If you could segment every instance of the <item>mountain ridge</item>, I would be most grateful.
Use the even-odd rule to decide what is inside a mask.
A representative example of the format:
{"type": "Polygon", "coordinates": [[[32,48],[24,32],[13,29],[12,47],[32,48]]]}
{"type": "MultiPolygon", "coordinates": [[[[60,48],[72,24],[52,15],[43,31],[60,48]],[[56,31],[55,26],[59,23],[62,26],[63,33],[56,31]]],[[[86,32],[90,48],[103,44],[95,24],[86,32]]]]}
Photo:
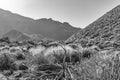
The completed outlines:
{"type": "Polygon", "coordinates": [[[50,19],[44,18],[40,19],[36,19],[36,20],[31,18],[25,17],[21,15],[14,13],[11,12],[6,10],[0,9],[0,37],[10,31],[15,29],[16,30],[21,31],[19,32],[25,33],[30,35],[35,34],[42,35],[42,36],[56,40],[65,40],[78,30],[80,28],[76,28],[70,25],[69,23],[65,22],[61,23],[63,22],[56,21],[51,18],[50,19]]]}

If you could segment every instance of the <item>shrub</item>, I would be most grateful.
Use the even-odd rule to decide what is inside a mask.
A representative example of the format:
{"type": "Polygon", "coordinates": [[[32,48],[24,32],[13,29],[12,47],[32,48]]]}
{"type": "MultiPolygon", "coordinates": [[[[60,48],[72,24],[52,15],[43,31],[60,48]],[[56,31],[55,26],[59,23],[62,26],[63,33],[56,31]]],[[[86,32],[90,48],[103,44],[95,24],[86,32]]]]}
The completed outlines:
{"type": "Polygon", "coordinates": [[[84,59],[88,59],[92,57],[94,53],[91,49],[86,49],[82,51],[82,56],[80,56],[84,59]]]}
{"type": "Polygon", "coordinates": [[[21,53],[17,53],[16,58],[18,60],[25,60],[25,56],[21,53]]]}
{"type": "Polygon", "coordinates": [[[20,66],[19,64],[19,70],[27,70],[29,68],[25,65],[21,64],[20,66]]]}
{"type": "Polygon", "coordinates": [[[65,52],[61,51],[57,52],[54,52],[53,56],[55,57],[55,62],[62,63],[64,60],[65,57],[65,62],[71,63],[69,62],[75,63],[79,61],[80,61],[80,53],[76,51],[67,51],[65,48],[65,52]]]}
{"type": "Polygon", "coordinates": [[[80,61],[80,54],[82,53],[76,52],[73,53],[75,54],[71,54],[71,62],[75,63],[80,61]]]}
{"type": "Polygon", "coordinates": [[[38,55],[34,56],[34,58],[32,62],[34,64],[40,65],[43,64],[48,64],[49,62],[49,60],[47,58],[40,54],[36,54],[38,55]]]}
{"type": "MultiPolygon", "coordinates": [[[[55,57],[54,62],[57,63],[55,62],[60,63],[62,63],[65,56],[62,52],[62,51],[58,53],[54,52],[55,53],[51,56],[55,57]]],[[[67,61],[67,57],[66,60],[64,61],[67,61]]]]}
{"type": "Polygon", "coordinates": [[[4,53],[5,54],[1,54],[0,59],[0,71],[8,70],[12,68],[14,69],[15,66],[13,66],[14,63],[12,59],[10,59],[10,57],[4,53]]]}

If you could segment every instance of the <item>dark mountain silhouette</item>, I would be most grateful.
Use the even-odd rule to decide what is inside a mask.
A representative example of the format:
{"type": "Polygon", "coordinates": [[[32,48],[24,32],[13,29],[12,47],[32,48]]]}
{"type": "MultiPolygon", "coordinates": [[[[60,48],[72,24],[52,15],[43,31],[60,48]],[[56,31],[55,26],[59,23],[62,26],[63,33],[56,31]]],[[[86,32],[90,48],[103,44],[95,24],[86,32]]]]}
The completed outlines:
{"type": "Polygon", "coordinates": [[[12,13],[12,12],[0,9],[0,37],[10,31],[15,29],[16,30],[17,30],[22,33],[25,33],[31,35],[33,34],[44,37],[56,40],[65,40],[69,37],[74,33],[80,29],[76,28],[75,28],[70,25],[67,23],[66,22],[64,23],[58,22],[60,21],[55,21],[51,19],[40,19],[36,20],[22,16],[18,14],[12,13]]]}
{"type": "Polygon", "coordinates": [[[98,45],[102,43],[106,44],[104,45],[111,45],[112,43],[116,43],[120,42],[120,5],[119,5],[113,9],[105,14],[97,20],[89,25],[81,31],[81,30],[76,33],[65,42],[71,42],[78,43],[76,42],[83,44],[94,44],[98,45]],[[107,44],[104,43],[109,43],[107,44]]]}

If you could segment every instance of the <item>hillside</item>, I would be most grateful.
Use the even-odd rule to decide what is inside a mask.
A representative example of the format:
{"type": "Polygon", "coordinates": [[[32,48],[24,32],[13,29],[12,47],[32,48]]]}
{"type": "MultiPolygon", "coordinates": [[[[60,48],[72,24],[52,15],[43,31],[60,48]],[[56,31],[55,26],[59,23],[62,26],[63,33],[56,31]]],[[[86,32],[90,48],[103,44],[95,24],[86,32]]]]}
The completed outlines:
{"type": "Polygon", "coordinates": [[[120,39],[120,5],[119,5],[113,9],[105,14],[94,22],[89,25],[85,28],[84,29],[83,31],[77,31],[79,32],[71,36],[66,42],[72,42],[72,41],[76,43],[78,42],[79,44],[79,42],[83,44],[84,43],[86,45],[90,43],[91,44],[93,44],[98,45],[103,43],[107,43],[107,45],[112,46],[113,46],[112,43],[118,43],[120,39]]]}
{"type": "Polygon", "coordinates": [[[69,23],[66,22],[62,23],[58,21],[55,21],[51,19],[44,19],[46,18],[37,20],[36,19],[36,23],[34,27],[30,26],[29,28],[30,32],[32,32],[36,34],[40,34],[48,38],[54,39],[57,40],[66,40],[66,39],[80,29],[72,27],[69,23]]]}
{"type": "Polygon", "coordinates": [[[12,12],[1,9],[0,10],[0,36],[1,36],[12,30],[15,30],[13,29],[20,31],[20,32],[29,33],[28,27],[31,26],[33,26],[34,20],[30,18],[24,17],[20,15],[13,13],[12,12]]]}
{"type": "Polygon", "coordinates": [[[30,38],[29,36],[22,33],[16,30],[12,30],[3,35],[3,37],[9,37],[9,39],[15,41],[15,40],[19,41],[31,39],[30,38]]]}

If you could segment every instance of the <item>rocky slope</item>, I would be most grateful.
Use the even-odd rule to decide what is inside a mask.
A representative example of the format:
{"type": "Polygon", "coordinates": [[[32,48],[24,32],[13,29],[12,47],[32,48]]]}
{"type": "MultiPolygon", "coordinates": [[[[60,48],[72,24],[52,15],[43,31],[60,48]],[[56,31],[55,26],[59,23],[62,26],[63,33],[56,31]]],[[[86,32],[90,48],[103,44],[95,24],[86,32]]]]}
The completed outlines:
{"type": "Polygon", "coordinates": [[[105,43],[110,46],[113,46],[113,43],[118,43],[120,39],[120,5],[119,5],[113,9],[105,14],[94,22],[89,25],[85,28],[84,29],[83,31],[77,31],[79,32],[75,34],[66,41],[67,42],[72,42],[72,41],[76,43],[76,42],[80,42],[82,44],[89,45],[89,43],[92,44],[98,45],[102,43],[104,44],[105,43]]]}

